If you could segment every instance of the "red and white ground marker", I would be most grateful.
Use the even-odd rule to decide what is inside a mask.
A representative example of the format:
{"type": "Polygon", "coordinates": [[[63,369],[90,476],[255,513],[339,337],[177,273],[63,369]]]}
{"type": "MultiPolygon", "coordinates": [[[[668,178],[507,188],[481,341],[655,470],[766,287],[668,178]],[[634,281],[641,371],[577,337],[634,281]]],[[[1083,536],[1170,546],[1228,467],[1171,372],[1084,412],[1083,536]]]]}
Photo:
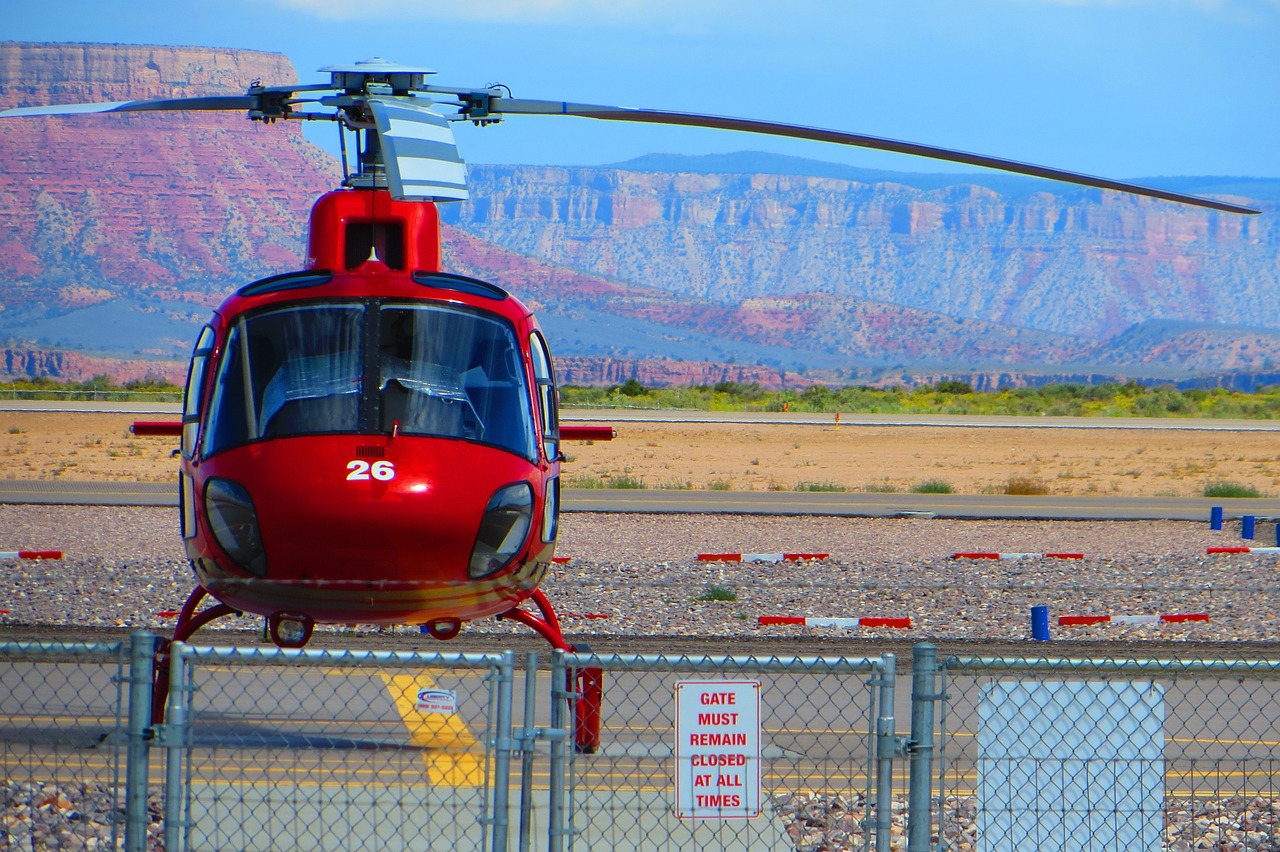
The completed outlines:
{"type": "Polygon", "coordinates": [[[697,561],[708,562],[752,562],[775,563],[790,561],[820,560],[829,558],[830,553],[701,553],[697,555],[697,561]]]}
{"type": "Polygon", "coordinates": [[[54,560],[59,560],[63,558],[63,552],[50,550],[48,551],[0,551],[0,559],[54,560]]]}
{"type": "Polygon", "coordinates": [[[813,627],[834,627],[851,628],[862,627],[866,628],[877,627],[897,628],[906,629],[911,627],[910,617],[803,617],[781,616],[760,616],[757,621],[761,625],[789,625],[813,627]]]}
{"type": "Polygon", "coordinates": [[[1017,552],[958,552],[952,555],[952,559],[974,559],[1013,560],[1031,558],[1074,559],[1084,559],[1084,553],[1064,552],[1027,553],[1017,552]]]}
{"type": "Polygon", "coordinates": [[[1210,616],[1206,613],[1186,613],[1184,614],[1135,615],[1112,616],[1108,615],[1095,615],[1059,616],[1058,621],[1059,626],[1088,626],[1098,624],[1140,624],[1165,623],[1210,622],[1210,616]]]}
{"type": "Polygon", "coordinates": [[[1217,546],[1217,547],[1207,547],[1207,554],[1229,554],[1252,553],[1280,553],[1280,547],[1274,546],[1253,547],[1241,546],[1217,546]]]}

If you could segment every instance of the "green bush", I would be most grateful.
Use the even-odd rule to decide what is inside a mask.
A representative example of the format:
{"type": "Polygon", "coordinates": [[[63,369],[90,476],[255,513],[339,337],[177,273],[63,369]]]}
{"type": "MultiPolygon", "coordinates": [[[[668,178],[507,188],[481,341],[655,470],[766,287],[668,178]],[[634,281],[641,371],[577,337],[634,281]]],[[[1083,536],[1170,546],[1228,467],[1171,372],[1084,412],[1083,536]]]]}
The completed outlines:
{"type": "Polygon", "coordinates": [[[843,492],[848,491],[846,487],[840,484],[828,481],[820,482],[813,482],[803,481],[796,484],[794,491],[805,492],[843,492]]]}
{"type": "Polygon", "coordinates": [[[708,601],[729,602],[736,601],[738,597],[735,591],[731,588],[718,585],[708,585],[701,596],[695,599],[698,601],[708,601]]]}
{"type": "Polygon", "coordinates": [[[1230,481],[1220,480],[1206,483],[1203,490],[1203,497],[1220,498],[1257,498],[1261,496],[1256,488],[1230,481]]]}
{"type": "Polygon", "coordinates": [[[953,493],[952,487],[945,480],[937,479],[931,479],[913,485],[910,490],[912,493],[925,494],[948,494],[953,493]]]}

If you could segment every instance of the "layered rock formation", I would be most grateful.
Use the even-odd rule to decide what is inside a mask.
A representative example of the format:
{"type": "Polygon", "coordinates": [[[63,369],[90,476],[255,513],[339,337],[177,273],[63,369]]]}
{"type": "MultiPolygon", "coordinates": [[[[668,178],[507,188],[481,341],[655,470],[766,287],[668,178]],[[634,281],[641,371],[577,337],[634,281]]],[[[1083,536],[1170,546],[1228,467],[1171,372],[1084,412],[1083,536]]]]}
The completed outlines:
{"type": "Polygon", "coordinates": [[[1014,198],[974,185],[925,190],[894,183],[865,184],[832,178],[767,175],[640,173],[605,169],[481,166],[472,168],[473,200],[449,212],[458,227],[512,250],[593,274],[722,302],[805,293],[825,293],[1063,334],[1107,339],[1140,322],[1163,319],[1280,327],[1280,301],[1267,295],[1280,291],[1280,235],[1275,204],[1265,205],[1272,215],[1247,217],[1071,187],[1014,198]]]}
{"type": "MultiPolygon", "coordinates": [[[[909,382],[954,376],[1019,383],[1035,375],[1127,375],[1167,380],[1193,373],[1265,373],[1280,362],[1280,253],[1279,205],[1268,200],[1262,217],[1240,217],[1073,188],[1012,192],[1000,187],[837,177],[474,165],[471,202],[444,207],[447,268],[494,280],[526,301],[542,318],[567,379],[592,383],[757,381],[768,387],[804,383],[800,371],[831,382],[909,382]]],[[[299,267],[309,205],[341,179],[337,162],[304,139],[297,121],[264,126],[233,113],[168,113],[61,117],[0,123],[0,341],[10,342],[9,372],[83,379],[104,371],[100,363],[55,356],[58,349],[102,350],[142,362],[145,356],[181,363],[201,321],[228,291],[250,280],[299,267]]],[[[278,54],[201,48],[0,43],[0,106],[245,92],[255,79],[272,85],[296,79],[288,60],[278,54]]],[[[1244,180],[1220,186],[1249,191],[1244,180]]]]}
{"type": "MultiPolygon", "coordinates": [[[[248,121],[241,113],[114,114],[0,121],[0,268],[0,322],[12,332],[19,322],[119,298],[213,304],[235,284],[298,266],[307,212],[316,195],[336,184],[337,162],[303,139],[298,123],[285,122],[269,127],[248,121]]],[[[251,51],[97,45],[0,43],[0,106],[241,93],[255,80],[286,83],[297,78],[284,56],[251,51]]]]}

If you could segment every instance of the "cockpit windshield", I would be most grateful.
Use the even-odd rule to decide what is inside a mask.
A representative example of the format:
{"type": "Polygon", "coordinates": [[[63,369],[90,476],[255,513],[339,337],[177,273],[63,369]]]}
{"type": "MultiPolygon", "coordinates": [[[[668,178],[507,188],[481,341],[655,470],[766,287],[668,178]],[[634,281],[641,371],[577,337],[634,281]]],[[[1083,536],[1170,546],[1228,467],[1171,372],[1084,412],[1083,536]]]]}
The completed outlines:
{"type": "Polygon", "coordinates": [[[500,320],[457,305],[367,302],[292,306],[249,315],[238,320],[229,331],[218,367],[206,432],[205,455],[258,439],[310,434],[379,432],[384,434],[441,436],[493,444],[531,459],[536,458],[536,434],[520,352],[513,329],[500,320]]]}

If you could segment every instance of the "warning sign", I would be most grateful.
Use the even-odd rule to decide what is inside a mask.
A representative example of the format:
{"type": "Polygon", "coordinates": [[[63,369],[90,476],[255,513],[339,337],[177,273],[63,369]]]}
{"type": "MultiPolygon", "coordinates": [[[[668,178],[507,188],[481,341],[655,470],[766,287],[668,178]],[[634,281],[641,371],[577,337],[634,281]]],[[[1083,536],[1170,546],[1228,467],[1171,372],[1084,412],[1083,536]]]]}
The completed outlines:
{"type": "Polygon", "coordinates": [[[684,681],[676,683],[676,740],[675,744],[677,813],[681,819],[756,818],[760,813],[760,683],[756,681],[684,681]]]}

